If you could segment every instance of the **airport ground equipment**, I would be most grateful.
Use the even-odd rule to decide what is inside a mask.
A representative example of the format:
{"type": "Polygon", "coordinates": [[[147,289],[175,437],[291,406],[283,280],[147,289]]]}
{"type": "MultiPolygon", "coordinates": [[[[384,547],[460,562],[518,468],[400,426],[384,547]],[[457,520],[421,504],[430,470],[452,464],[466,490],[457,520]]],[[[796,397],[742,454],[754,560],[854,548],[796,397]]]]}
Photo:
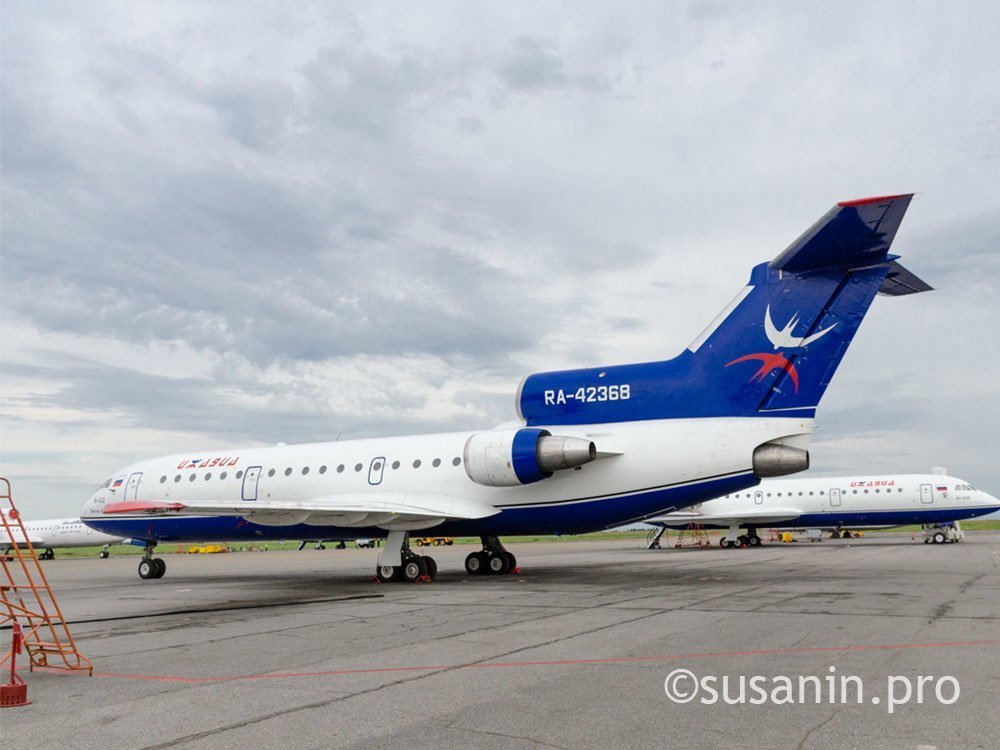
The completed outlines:
{"type": "Polygon", "coordinates": [[[923,539],[924,543],[933,543],[937,544],[950,543],[956,543],[964,540],[964,532],[957,521],[950,524],[935,524],[923,526],[923,539]]]}
{"type": "MultiPolygon", "coordinates": [[[[93,667],[91,661],[80,653],[25,529],[20,514],[13,501],[10,482],[0,476],[0,522],[4,538],[0,540],[9,545],[10,551],[0,556],[1,575],[0,580],[0,625],[9,623],[22,625],[23,645],[29,656],[29,669],[43,667],[67,670],[85,670],[92,675],[93,667]]],[[[0,664],[14,658],[14,648],[0,660],[0,664]]]]}
{"type": "Polygon", "coordinates": [[[418,546],[450,546],[454,544],[454,537],[421,537],[414,540],[418,546]]]}
{"type": "Polygon", "coordinates": [[[30,702],[27,697],[27,684],[16,672],[16,656],[22,652],[23,634],[20,623],[14,621],[12,628],[10,663],[10,683],[0,685],[0,708],[7,707],[14,707],[26,705],[30,702]]]}
{"type": "Polygon", "coordinates": [[[707,533],[701,525],[696,523],[692,523],[680,531],[674,545],[675,548],[695,547],[706,548],[712,546],[707,533]]]}

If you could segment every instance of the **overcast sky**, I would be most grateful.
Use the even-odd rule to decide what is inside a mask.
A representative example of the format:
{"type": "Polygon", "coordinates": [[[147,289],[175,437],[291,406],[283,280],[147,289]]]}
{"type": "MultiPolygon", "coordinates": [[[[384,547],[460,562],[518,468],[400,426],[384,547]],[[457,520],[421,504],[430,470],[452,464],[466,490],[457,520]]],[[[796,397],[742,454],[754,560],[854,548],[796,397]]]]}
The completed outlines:
{"type": "Polygon", "coordinates": [[[43,3],[2,1],[2,186],[0,467],[28,516],[76,515],[90,491],[127,462],[176,451],[489,427],[514,418],[513,394],[520,377],[532,371],[674,357],[745,284],[751,265],[774,257],[835,202],[864,196],[917,191],[893,249],[938,291],[899,299],[878,298],[820,407],[812,456],[817,472],[922,472],[937,464],[998,495],[997,442],[1000,396],[1000,4],[980,3],[343,3],[43,3]]]}

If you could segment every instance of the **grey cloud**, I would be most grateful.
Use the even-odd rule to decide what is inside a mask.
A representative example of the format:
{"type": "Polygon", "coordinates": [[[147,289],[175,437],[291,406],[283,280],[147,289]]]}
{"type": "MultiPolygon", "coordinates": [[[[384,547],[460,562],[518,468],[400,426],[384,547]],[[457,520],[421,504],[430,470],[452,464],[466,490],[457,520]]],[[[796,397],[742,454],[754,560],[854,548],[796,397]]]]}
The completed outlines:
{"type": "Polygon", "coordinates": [[[549,89],[576,88],[595,93],[608,92],[612,87],[610,79],[604,74],[592,71],[570,73],[566,71],[566,65],[559,53],[558,41],[554,38],[531,35],[520,35],[513,39],[508,57],[497,69],[498,76],[512,90],[526,93],[549,89]]]}

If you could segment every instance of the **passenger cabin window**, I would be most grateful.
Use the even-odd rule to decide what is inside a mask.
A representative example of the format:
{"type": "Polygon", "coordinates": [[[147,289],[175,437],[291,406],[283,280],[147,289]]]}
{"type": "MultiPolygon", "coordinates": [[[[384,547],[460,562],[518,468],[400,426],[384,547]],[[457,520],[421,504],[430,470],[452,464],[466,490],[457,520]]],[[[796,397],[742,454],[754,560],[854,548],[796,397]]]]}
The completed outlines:
{"type": "Polygon", "coordinates": [[[275,475],[276,471],[274,468],[270,468],[272,469],[269,469],[268,474],[269,477],[273,477],[275,475]]]}
{"type": "Polygon", "coordinates": [[[458,467],[461,463],[461,458],[459,457],[455,457],[452,461],[452,465],[458,467]]]}
{"type": "Polygon", "coordinates": [[[284,475],[287,476],[291,475],[292,471],[292,469],[291,467],[287,467],[284,472],[284,475]]]}
{"type": "Polygon", "coordinates": [[[194,473],[192,473],[189,477],[189,481],[193,482],[196,478],[196,474],[194,473]]]}
{"type": "Polygon", "coordinates": [[[363,468],[363,464],[358,462],[355,466],[355,470],[356,472],[360,472],[363,468]]]}
{"type": "Polygon", "coordinates": [[[181,476],[182,475],[179,474],[175,475],[174,480],[175,483],[180,481],[181,480],[181,476]]]}
{"type": "Polygon", "coordinates": [[[439,458],[435,458],[431,464],[435,467],[439,467],[441,464],[441,459],[439,458]]]}
{"type": "Polygon", "coordinates": [[[207,472],[204,478],[207,481],[211,479],[212,475],[210,472],[208,474],[207,472]]]}
{"type": "Polygon", "coordinates": [[[306,466],[301,469],[301,473],[302,475],[306,475],[308,474],[310,470],[308,466],[306,466]]]}
{"type": "Polygon", "coordinates": [[[319,469],[319,473],[321,474],[325,474],[327,470],[327,466],[325,465],[321,465],[319,469]]]}
{"type": "Polygon", "coordinates": [[[237,479],[241,479],[243,475],[243,471],[242,470],[238,470],[235,475],[236,480],[237,479]]]}
{"type": "Polygon", "coordinates": [[[224,471],[219,475],[219,479],[221,480],[225,480],[227,477],[228,473],[224,471]]]}
{"type": "Polygon", "coordinates": [[[391,464],[391,468],[394,470],[398,470],[400,467],[400,461],[396,460],[391,464]]]}
{"type": "Polygon", "coordinates": [[[162,475],[160,479],[160,484],[165,483],[167,478],[166,475],[162,475]]]}
{"type": "Polygon", "coordinates": [[[343,472],[345,468],[344,464],[339,464],[336,470],[338,474],[343,472]]]}
{"type": "Polygon", "coordinates": [[[417,459],[413,461],[413,468],[419,468],[421,465],[421,459],[417,459]]]}

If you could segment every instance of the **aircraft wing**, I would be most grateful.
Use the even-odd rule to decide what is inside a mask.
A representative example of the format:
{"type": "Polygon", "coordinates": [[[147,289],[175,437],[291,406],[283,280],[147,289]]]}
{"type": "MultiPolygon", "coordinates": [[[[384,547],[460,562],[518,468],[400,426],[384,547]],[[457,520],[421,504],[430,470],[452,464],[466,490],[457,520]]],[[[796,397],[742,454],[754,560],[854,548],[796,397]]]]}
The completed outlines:
{"type": "Polygon", "coordinates": [[[403,530],[428,528],[449,519],[476,519],[498,514],[500,510],[490,505],[462,498],[432,493],[410,492],[386,492],[382,493],[349,494],[322,496],[302,501],[261,500],[229,503],[131,501],[107,504],[104,508],[104,514],[130,513],[158,517],[175,515],[238,516],[255,523],[280,526],[303,524],[354,527],[368,527],[375,526],[389,530],[403,530]]]}
{"type": "Polygon", "coordinates": [[[776,523],[794,520],[801,516],[801,511],[793,508],[774,508],[760,509],[748,508],[738,513],[726,512],[715,513],[711,512],[706,513],[695,510],[676,511],[663,516],[647,519],[647,523],[672,527],[683,527],[692,524],[697,524],[705,526],[724,526],[753,524],[757,526],[765,526],[769,523],[776,523]]]}

